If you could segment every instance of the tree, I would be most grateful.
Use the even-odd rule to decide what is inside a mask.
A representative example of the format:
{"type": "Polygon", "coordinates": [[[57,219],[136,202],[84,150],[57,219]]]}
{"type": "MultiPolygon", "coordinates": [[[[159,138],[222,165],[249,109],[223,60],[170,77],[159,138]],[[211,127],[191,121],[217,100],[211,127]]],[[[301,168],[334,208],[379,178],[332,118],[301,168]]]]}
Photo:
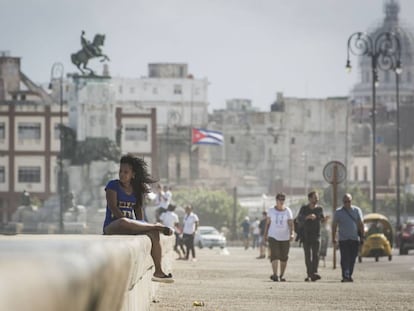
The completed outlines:
{"type": "MultiPolygon", "coordinates": [[[[201,225],[210,225],[219,229],[224,226],[226,227],[230,227],[232,222],[234,201],[233,203],[233,197],[224,191],[210,191],[203,189],[185,189],[185,190],[174,191],[174,200],[176,204],[183,207],[189,204],[191,204],[196,214],[199,216],[201,225]]],[[[237,215],[236,224],[240,223],[243,218],[247,215],[247,211],[238,204],[237,205],[237,215]]]]}

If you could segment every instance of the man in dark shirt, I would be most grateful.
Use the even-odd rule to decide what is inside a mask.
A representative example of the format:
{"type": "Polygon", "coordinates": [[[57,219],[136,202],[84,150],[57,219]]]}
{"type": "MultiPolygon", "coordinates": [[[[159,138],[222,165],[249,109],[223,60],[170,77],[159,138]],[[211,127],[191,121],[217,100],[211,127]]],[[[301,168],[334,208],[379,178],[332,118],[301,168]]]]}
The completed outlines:
{"type": "Polygon", "coordinates": [[[318,272],[320,242],[320,225],[324,218],[323,208],[317,204],[319,200],[319,196],[315,191],[311,191],[308,195],[309,204],[302,206],[297,217],[299,224],[303,229],[303,235],[302,239],[304,251],[307,274],[305,281],[315,281],[321,278],[318,272]]]}
{"type": "Polygon", "coordinates": [[[264,259],[266,256],[266,241],[264,240],[264,236],[267,218],[267,212],[263,210],[262,215],[263,216],[259,223],[260,236],[259,241],[260,248],[260,252],[258,257],[255,258],[259,259],[264,259]]]}

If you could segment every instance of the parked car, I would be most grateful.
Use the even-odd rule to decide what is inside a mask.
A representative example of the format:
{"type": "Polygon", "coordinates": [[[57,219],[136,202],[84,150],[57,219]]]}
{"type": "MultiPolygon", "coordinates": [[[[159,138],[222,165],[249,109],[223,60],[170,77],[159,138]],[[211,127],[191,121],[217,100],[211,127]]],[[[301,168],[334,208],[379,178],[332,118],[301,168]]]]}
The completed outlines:
{"type": "Polygon", "coordinates": [[[399,254],[402,255],[407,255],[409,250],[414,249],[414,222],[410,222],[410,223],[405,224],[402,229],[398,236],[399,254]]]}
{"type": "Polygon", "coordinates": [[[226,247],[226,239],[224,235],[218,231],[215,227],[209,226],[199,226],[198,229],[195,234],[194,243],[196,245],[200,248],[206,247],[210,248],[217,247],[223,248],[226,247]]]}

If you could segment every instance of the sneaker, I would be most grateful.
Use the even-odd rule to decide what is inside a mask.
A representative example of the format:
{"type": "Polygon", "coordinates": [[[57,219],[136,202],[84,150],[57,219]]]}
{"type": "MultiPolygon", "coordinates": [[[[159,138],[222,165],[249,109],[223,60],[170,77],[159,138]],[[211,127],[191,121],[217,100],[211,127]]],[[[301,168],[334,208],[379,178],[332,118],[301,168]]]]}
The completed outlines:
{"type": "Polygon", "coordinates": [[[352,282],[352,280],[348,278],[344,278],[340,281],[344,283],[347,282],[352,282]]]}
{"type": "Polygon", "coordinates": [[[282,274],[279,278],[280,282],[285,282],[286,280],[287,279],[283,278],[282,274]]]}
{"type": "Polygon", "coordinates": [[[311,281],[313,281],[313,282],[321,279],[321,276],[315,273],[315,275],[314,273],[311,277],[311,281]]]}
{"type": "Polygon", "coordinates": [[[275,275],[271,275],[270,278],[272,281],[277,282],[279,281],[279,278],[275,275]]]}
{"type": "Polygon", "coordinates": [[[306,277],[304,281],[306,282],[310,282],[311,281],[311,277],[307,276],[309,277],[306,277]]]}

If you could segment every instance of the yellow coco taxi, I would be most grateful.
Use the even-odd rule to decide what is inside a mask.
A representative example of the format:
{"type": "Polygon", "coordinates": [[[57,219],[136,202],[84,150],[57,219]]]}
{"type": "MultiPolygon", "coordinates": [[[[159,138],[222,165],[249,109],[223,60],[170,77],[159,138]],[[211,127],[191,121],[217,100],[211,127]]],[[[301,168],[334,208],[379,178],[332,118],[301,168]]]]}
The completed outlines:
{"type": "Polygon", "coordinates": [[[370,257],[375,258],[375,262],[379,260],[379,257],[388,256],[388,260],[391,261],[392,257],[393,232],[392,227],[388,219],[384,215],[377,213],[367,214],[364,218],[365,240],[360,249],[358,260],[360,262],[362,262],[362,257],[370,257]]]}

